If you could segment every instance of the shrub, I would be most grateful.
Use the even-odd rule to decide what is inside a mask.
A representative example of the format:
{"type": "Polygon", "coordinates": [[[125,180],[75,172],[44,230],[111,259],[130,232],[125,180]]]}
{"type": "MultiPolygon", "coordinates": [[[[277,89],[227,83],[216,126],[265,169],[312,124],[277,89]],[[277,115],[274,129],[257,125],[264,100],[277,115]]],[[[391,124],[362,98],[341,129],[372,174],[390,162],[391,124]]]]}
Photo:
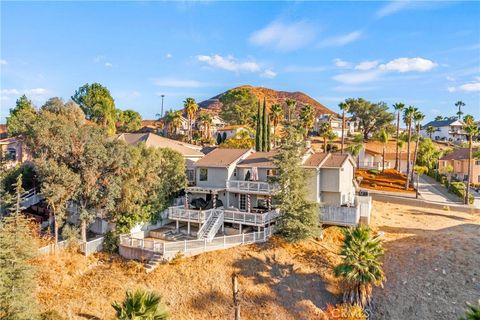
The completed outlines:
{"type": "Polygon", "coordinates": [[[345,304],[338,304],[334,306],[329,304],[327,306],[325,312],[328,320],[365,320],[367,319],[363,310],[360,306],[356,304],[352,305],[344,303],[345,304]]]}
{"type": "Polygon", "coordinates": [[[77,248],[80,237],[80,233],[79,229],[74,226],[72,226],[68,224],[67,224],[63,227],[62,232],[62,236],[67,242],[67,246],[69,250],[73,250],[77,248]]]}
{"type": "Polygon", "coordinates": [[[380,171],[375,169],[372,169],[368,170],[368,173],[375,175],[381,174],[380,173],[380,171]]]}
{"type": "Polygon", "coordinates": [[[109,231],[105,234],[103,244],[103,250],[110,253],[116,253],[118,252],[119,242],[119,235],[114,231],[109,231]]]}
{"type": "MultiPolygon", "coordinates": [[[[449,187],[448,187],[451,192],[463,199],[465,196],[466,188],[465,183],[461,182],[455,182],[455,181],[450,183],[449,187]]],[[[473,195],[469,194],[469,203],[473,205],[474,199],[473,195]]]]}

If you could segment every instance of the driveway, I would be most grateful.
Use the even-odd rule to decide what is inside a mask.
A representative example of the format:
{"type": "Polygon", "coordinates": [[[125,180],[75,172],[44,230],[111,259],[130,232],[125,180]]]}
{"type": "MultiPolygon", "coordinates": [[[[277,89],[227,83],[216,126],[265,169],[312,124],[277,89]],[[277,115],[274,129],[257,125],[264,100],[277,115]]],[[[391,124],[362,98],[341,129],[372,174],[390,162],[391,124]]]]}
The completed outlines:
{"type": "Polygon", "coordinates": [[[428,176],[424,175],[420,177],[418,191],[419,189],[420,198],[424,199],[424,200],[436,203],[455,204],[463,204],[462,200],[454,194],[448,192],[446,188],[434,179],[428,176]]]}

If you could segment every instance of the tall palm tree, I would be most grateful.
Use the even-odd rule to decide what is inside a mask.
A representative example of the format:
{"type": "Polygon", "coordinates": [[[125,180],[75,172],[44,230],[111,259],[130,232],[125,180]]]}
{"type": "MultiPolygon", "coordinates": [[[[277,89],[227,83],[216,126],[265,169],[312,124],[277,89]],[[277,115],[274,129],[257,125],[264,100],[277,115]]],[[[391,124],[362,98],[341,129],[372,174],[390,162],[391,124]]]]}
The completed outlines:
{"type": "Polygon", "coordinates": [[[161,301],[161,297],[153,292],[147,292],[140,290],[133,292],[126,292],[126,297],[122,303],[116,302],[112,303],[112,306],[115,310],[117,319],[122,320],[164,320],[168,318],[168,314],[165,306],[161,301]]]}
{"type": "Polygon", "coordinates": [[[202,126],[203,130],[203,138],[208,139],[210,138],[210,131],[213,120],[212,116],[211,116],[210,112],[205,111],[201,111],[198,118],[202,126]]]}
{"type": "Polygon", "coordinates": [[[388,142],[390,138],[390,134],[388,132],[385,128],[382,128],[377,134],[377,140],[383,144],[382,164],[382,172],[386,171],[385,170],[385,161],[386,147],[388,142]]]}
{"type": "Polygon", "coordinates": [[[345,289],[343,297],[344,302],[352,304],[357,304],[363,307],[370,306],[372,291],[374,286],[382,286],[385,279],[382,263],[380,260],[384,252],[379,236],[373,235],[368,227],[363,226],[359,226],[355,228],[344,229],[345,237],[340,254],[344,261],[333,269],[336,277],[341,277],[344,283],[345,289]]]}
{"type": "Polygon", "coordinates": [[[437,132],[436,131],[436,128],[432,126],[428,126],[426,129],[426,131],[432,141],[432,137],[433,133],[437,132]]]}
{"type": "Polygon", "coordinates": [[[283,110],[280,104],[273,104],[270,108],[270,112],[272,123],[273,121],[274,137],[274,144],[276,147],[276,133],[277,135],[276,129],[282,118],[283,114],[283,110]]]}
{"type": "Polygon", "coordinates": [[[395,165],[395,169],[399,171],[399,150],[398,143],[399,139],[400,119],[400,114],[403,110],[405,107],[406,106],[402,103],[400,102],[393,104],[393,107],[397,113],[397,123],[396,140],[397,144],[396,145],[396,152],[395,165]]]}
{"type": "Polygon", "coordinates": [[[167,125],[167,129],[170,135],[176,134],[179,128],[181,127],[182,123],[182,112],[178,110],[179,111],[175,111],[169,110],[171,111],[167,111],[165,117],[165,121],[167,125]]]}
{"type": "Polygon", "coordinates": [[[470,182],[473,180],[471,176],[472,174],[473,142],[473,138],[479,134],[479,128],[475,123],[474,116],[468,115],[463,119],[466,125],[464,130],[469,139],[469,150],[468,167],[467,174],[468,178],[466,183],[464,204],[469,204],[470,182]]]}
{"type": "Polygon", "coordinates": [[[336,137],[335,133],[334,133],[330,124],[326,122],[325,122],[323,123],[322,123],[319,129],[319,135],[323,140],[323,151],[326,152],[327,152],[327,140],[331,140],[335,138],[333,137],[336,137]]]}
{"type": "Polygon", "coordinates": [[[418,156],[418,147],[420,139],[421,121],[425,120],[425,115],[421,112],[420,111],[416,111],[413,116],[413,121],[415,125],[415,129],[416,141],[414,152],[413,166],[411,174],[411,180],[413,183],[414,175],[414,170],[413,170],[416,164],[417,154],[418,156]]]}
{"type": "Polygon", "coordinates": [[[443,116],[439,115],[435,117],[434,120],[435,121],[441,121],[445,119],[443,116]]]}
{"type": "Polygon", "coordinates": [[[291,125],[292,121],[292,114],[294,114],[296,107],[297,102],[294,100],[290,99],[286,99],[287,108],[288,114],[288,121],[291,125]]]}
{"type": "Polygon", "coordinates": [[[349,111],[350,107],[350,105],[346,102],[341,102],[339,105],[339,106],[342,111],[342,126],[341,145],[341,152],[343,155],[344,151],[344,140],[345,122],[345,113],[349,111]]]}
{"type": "Polygon", "coordinates": [[[462,107],[466,105],[465,104],[463,101],[457,101],[455,104],[456,107],[458,107],[458,112],[456,113],[458,117],[458,120],[461,120],[462,118],[463,112],[461,110],[462,107]]]}
{"type": "Polygon", "coordinates": [[[399,149],[399,156],[398,167],[398,171],[401,172],[401,166],[402,160],[401,162],[402,153],[405,142],[405,140],[401,137],[397,142],[397,146],[399,149]]]}
{"type": "Polygon", "coordinates": [[[194,98],[186,98],[184,101],[184,111],[187,116],[189,129],[188,127],[188,141],[191,142],[192,136],[192,121],[193,121],[198,110],[198,105],[195,100],[194,98]]]}
{"type": "Polygon", "coordinates": [[[305,139],[308,135],[309,130],[313,127],[315,119],[315,111],[313,107],[313,106],[307,104],[303,106],[300,112],[300,118],[303,128],[304,126],[305,132],[305,139]]]}
{"type": "Polygon", "coordinates": [[[361,167],[360,166],[360,162],[359,164],[360,159],[359,157],[360,153],[364,146],[363,134],[358,134],[353,137],[353,144],[347,147],[347,151],[354,157],[357,159],[357,168],[361,167]]]}
{"type": "Polygon", "coordinates": [[[410,185],[410,173],[411,165],[410,163],[411,159],[410,146],[411,142],[412,126],[413,117],[415,113],[418,109],[413,106],[410,106],[404,110],[403,119],[407,127],[407,166],[406,179],[405,190],[409,190],[408,189],[410,185]]]}

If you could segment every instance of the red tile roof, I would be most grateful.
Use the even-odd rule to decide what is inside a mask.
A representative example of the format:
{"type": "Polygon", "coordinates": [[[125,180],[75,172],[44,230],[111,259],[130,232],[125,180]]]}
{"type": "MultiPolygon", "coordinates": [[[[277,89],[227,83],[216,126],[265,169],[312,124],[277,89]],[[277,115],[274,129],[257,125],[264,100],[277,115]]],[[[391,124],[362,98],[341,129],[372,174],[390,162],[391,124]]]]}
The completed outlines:
{"type": "MultiPolygon", "coordinates": [[[[465,160],[469,158],[469,148],[460,148],[456,149],[452,152],[440,158],[439,160],[465,160]]],[[[474,153],[479,150],[480,150],[480,148],[473,148],[473,153],[474,153]]]]}

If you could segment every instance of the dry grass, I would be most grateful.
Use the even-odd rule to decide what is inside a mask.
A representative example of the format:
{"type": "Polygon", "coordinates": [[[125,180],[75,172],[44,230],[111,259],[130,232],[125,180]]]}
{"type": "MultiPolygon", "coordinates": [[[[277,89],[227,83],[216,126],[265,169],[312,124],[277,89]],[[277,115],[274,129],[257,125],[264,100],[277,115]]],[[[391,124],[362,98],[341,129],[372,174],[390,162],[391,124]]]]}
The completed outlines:
{"type": "Polygon", "coordinates": [[[362,177],[362,181],[360,187],[370,189],[383,191],[400,192],[413,192],[416,190],[414,188],[410,188],[405,191],[406,175],[399,172],[393,169],[387,169],[383,172],[376,174],[369,173],[367,169],[356,169],[356,177],[362,177]]]}

